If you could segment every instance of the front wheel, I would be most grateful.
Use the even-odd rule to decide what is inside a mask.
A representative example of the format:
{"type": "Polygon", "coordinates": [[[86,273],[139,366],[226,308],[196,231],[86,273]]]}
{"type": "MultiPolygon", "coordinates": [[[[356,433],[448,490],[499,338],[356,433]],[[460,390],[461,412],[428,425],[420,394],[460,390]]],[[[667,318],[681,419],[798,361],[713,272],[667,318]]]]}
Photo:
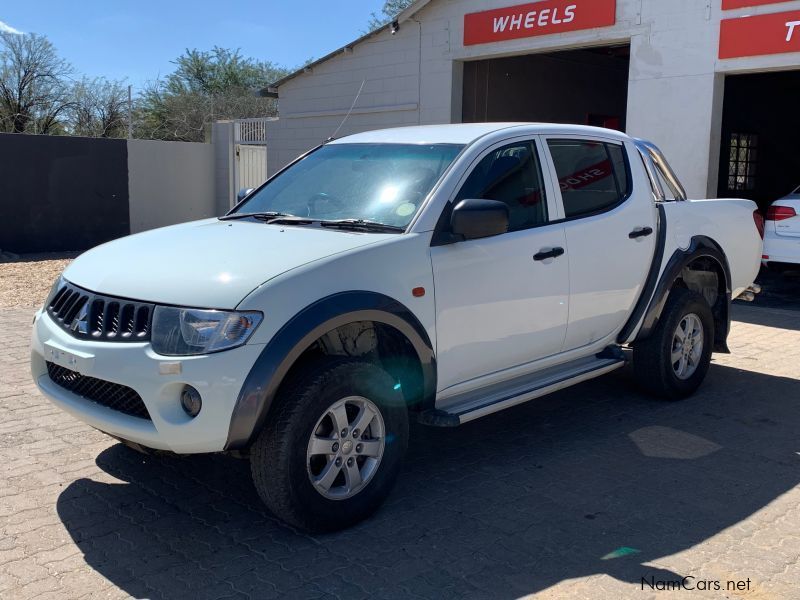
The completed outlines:
{"type": "Polygon", "coordinates": [[[277,404],[251,451],[251,471],[257,491],[270,510],[287,523],[312,532],[332,531],[347,527],[367,517],[379,507],[389,493],[398,473],[408,442],[408,420],[406,407],[400,387],[383,369],[371,363],[349,360],[336,360],[318,366],[299,376],[276,400],[277,404]]]}
{"type": "Polygon", "coordinates": [[[635,343],[633,349],[633,365],[635,376],[640,386],[650,393],[666,399],[680,399],[689,396],[700,386],[709,368],[714,338],[714,322],[710,307],[702,295],[685,288],[676,288],[671,291],[656,328],[648,339],[635,343]]]}

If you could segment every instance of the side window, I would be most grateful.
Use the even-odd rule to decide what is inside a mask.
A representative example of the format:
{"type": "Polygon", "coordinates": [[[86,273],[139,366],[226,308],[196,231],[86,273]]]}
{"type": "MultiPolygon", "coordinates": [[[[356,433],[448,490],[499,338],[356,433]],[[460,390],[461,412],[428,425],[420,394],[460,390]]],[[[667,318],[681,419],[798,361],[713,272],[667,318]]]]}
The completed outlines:
{"type": "Polygon", "coordinates": [[[629,196],[631,192],[631,178],[623,146],[585,140],[549,140],[548,144],[558,177],[566,218],[572,218],[599,212],[614,206],[629,196]]]}
{"type": "Polygon", "coordinates": [[[502,147],[491,152],[481,160],[469,176],[456,197],[456,202],[465,199],[488,199],[503,202],[508,205],[510,218],[509,231],[517,231],[533,227],[547,222],[546,198],[543,178],[539,161],[535,146],[532,142],[521,142],[502,147]]]}
{"type": "Polygon", "coordinates": [[[630,195],[632,191],[631,178],[626,158],[626,154],[623,146],[614,144],[606,144],[606,149],[609,155],[612,164],[614,175],[616,179],[618,189],[622,199],[630,195]]]}

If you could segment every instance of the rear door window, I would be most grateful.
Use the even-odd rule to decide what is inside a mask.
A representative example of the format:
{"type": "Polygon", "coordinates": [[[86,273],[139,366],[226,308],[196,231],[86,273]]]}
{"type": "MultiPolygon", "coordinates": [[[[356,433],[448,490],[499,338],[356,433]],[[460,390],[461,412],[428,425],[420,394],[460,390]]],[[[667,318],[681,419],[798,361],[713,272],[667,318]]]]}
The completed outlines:
{"type": "Polygon", "coordinates": [[[614,207],[629,197],[631,192],[631,178],[625,151],[621,145],[596,141],[568,139],[549,139],[548,145],[556,171],[566,218],[574,218],[599,213],[614,207]]]}

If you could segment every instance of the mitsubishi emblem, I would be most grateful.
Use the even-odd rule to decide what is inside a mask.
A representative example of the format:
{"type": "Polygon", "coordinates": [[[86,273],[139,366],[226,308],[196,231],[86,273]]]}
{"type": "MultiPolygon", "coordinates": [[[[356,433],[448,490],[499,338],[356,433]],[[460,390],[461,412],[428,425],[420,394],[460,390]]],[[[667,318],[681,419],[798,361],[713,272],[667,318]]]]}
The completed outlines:
{"type": "Polygon", "coordinates": [[[83,305],[70,327],[71,331],[83,335],[88,334],[88,302],[83,305]]]}

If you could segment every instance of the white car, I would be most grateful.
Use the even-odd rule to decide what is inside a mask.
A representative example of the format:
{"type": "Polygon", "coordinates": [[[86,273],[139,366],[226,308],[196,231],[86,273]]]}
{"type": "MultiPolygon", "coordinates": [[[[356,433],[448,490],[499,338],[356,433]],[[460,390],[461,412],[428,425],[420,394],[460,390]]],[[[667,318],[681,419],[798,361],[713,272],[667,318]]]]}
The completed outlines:
{"type": "Polygon", "coordinates": [[[32,374],[41,391],[59,406],[94,427],[136,447],[190,453],[230,451],[249,456],[255,486],[269,508],[288,523],[313,531],[343,528],[371,514],[389,494],[407,447],[409,419],[433,426],[456,426],[623,367],[632,353],[635,374],[644,389],[669,400],[689,396],[705,378],[712,351],[727,352],[730,299],[747,291],[758,272],[762,250],[759,216],[751,200],[690,200],[656,146],[615,131],[581,126],[530,124],[466,124],[402,128],[364,133],[325,143],[282,170],[225,216],[141,233],[97,247],[70,263],[35,319],[32,338],[32,374]]]}
{"type": "Polygon", "coordinates": [[[771,267],[784,268],[792,266],[800,266],[800,186],[790,194],[774,202],[769,208],[766,215],[764,245],[762,261],[771,267]]]}

